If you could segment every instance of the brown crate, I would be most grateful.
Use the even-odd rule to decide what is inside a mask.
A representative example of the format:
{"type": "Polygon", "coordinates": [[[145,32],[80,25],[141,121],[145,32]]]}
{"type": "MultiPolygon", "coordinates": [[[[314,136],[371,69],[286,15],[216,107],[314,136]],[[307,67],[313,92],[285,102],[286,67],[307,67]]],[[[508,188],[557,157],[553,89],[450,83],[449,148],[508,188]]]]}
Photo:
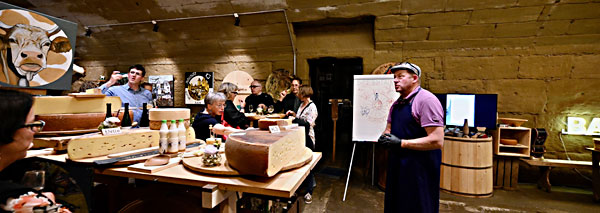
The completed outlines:
{"type": "Polygon", "coordinates": [[[515,157],[510,157],[494,156],[493,169],[493,173],[494,181],[493,179],[494,188],[501,188],[507,190],[514,190],[518,189],[518,180],[519,162],[519,158],[515,157]]]}

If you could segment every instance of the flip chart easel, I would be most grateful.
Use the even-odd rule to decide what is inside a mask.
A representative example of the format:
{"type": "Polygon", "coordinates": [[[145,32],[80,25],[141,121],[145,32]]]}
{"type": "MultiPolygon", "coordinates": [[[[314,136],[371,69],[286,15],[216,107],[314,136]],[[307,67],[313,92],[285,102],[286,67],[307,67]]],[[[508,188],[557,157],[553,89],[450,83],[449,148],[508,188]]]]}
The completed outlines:
{"type": "Polygon", "coordinates": [[[390,108],[393,102],[398,99],[399,95],[395,90],[393,79],[393,75],[354,75],[353,108],[353,120],[352,131],[353,149],[344,192],[343,201],[345,201],[356,145],[359,142],[367,142],[372,143],[372,147],[373,153],[372,158],[372,185],[374,185],[375,147],[376,142],[385,129],[390,108]]]}

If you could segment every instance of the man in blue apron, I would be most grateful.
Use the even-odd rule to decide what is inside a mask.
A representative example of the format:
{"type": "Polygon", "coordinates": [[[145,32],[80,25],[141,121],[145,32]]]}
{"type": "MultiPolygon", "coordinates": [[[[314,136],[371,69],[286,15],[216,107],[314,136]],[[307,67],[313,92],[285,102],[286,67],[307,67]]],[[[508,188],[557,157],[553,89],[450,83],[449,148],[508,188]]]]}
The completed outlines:
{"type": "Polygon", "coordinates": [[[384,212],[439,212],[439,190],[441,155],[441,149],[443,142],[443,121],[444,111],[438,99],[430,92],[420,87],[421,70],[417,65],[406,62],[393,65],[390,70],[394,75],[395,90],[402,95],[390,108],[386,129],[378,141],[387,145],[389,152],[384,212]]]}

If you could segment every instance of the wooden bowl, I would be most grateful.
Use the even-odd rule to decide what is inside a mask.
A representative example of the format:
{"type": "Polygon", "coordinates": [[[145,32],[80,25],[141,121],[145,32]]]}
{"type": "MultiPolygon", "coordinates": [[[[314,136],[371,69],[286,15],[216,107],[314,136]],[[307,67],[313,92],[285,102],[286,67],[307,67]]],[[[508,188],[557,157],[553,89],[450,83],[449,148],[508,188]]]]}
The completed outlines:
{"type": "Polygon", "coordinates": [[[498,118],[498,123],[510,125],[509,126],[519,127],[528,120],[526,119],[508,118],[498,118]]]}

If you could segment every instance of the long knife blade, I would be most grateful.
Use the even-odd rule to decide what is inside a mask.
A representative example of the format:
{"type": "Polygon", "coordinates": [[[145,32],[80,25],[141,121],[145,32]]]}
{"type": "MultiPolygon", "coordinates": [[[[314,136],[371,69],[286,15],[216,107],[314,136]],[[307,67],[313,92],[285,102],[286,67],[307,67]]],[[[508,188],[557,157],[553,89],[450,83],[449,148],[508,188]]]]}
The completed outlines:
{"type": "MultiPolygon", "coordinates": [[[[159,154],[158,150],[154,150],[156,151],[152,151],[135,154],[125,156],[121,157],[113,158],[102,160],[97,160],[93,161],[94,165],[100,166],[104,166],[113,164],[120,161],[137,158],[152,155],[159,154]]],[[[192,148],[198,146],[200,146],[200,143],[192,143],[194,144],[189,144],[185,147],[188,148],[192,148]]]]}

